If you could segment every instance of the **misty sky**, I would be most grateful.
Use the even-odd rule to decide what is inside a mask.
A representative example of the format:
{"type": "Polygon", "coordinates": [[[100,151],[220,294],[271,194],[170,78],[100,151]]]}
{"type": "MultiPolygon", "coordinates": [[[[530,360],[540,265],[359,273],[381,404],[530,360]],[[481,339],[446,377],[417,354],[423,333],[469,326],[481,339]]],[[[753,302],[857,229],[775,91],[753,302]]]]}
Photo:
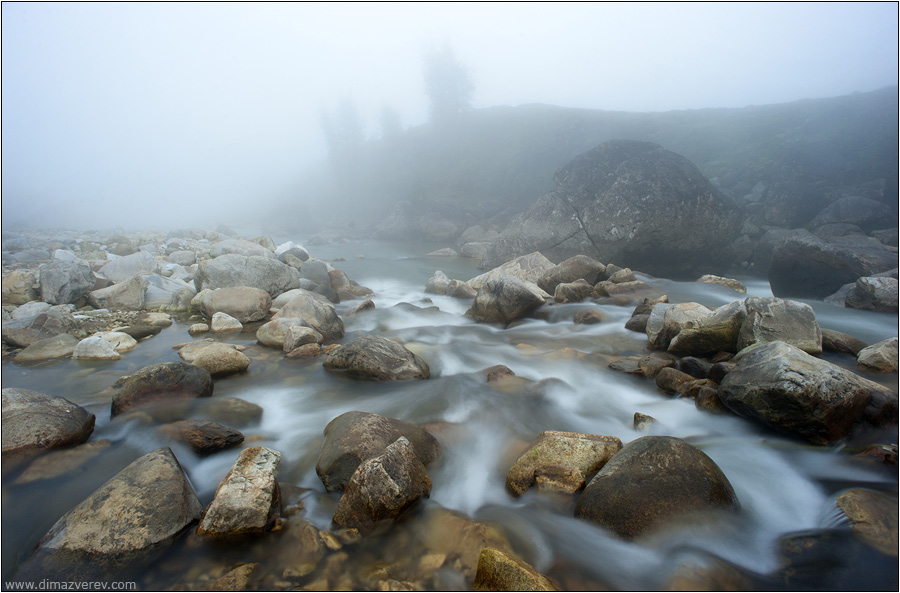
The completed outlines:
{"type": "Polygon", "coordinates": [[[427,111],[422,79],[424,53],[448,43],[475,83],[474,107],[536,103],[611,110],[653,111],[775,103],[869,91],[898,83],[898,5],[894,3],[697,3],[446,3],[359,4],[273,3],[3,3],[2,8],[2,209],[5,224],[155,227],[206,227],[259,214],[268,204],[302,194],[300,183],[305,167],[325,155],[320,115],[347,98],[356,105],[371,137],[379,136],[379,114],[385,105],[396,109],[407,127],[425,122],[427,111]]]}

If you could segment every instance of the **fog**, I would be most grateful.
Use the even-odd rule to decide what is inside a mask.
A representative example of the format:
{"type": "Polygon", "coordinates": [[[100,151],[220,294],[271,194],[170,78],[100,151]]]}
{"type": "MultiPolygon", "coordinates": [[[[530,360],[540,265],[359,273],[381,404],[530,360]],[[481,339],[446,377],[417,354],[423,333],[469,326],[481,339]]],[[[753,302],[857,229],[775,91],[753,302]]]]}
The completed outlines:
{"type": "Polygon", "coordinates": [[[2,12],[2,226],[54,226],[158,228],[206,227],[260,218],[287,201],[316,200],[315,192],[304,191],[304,177],[327,156],[321,116],[344,102],[355,106],[367,138],[380,137],[380,117],[386,107],[395,111],[404,129],[424,124],[429,118],[423,83],[424,55],[438,47],[450,47],[473,81],[472,108],[535,103],[604,110],[659,111],[770,104],[868,91],[897,84],[898,8],[896,3],[691,4],[523,3],[471,4],[161,3],[3,3],[2,12]]]}

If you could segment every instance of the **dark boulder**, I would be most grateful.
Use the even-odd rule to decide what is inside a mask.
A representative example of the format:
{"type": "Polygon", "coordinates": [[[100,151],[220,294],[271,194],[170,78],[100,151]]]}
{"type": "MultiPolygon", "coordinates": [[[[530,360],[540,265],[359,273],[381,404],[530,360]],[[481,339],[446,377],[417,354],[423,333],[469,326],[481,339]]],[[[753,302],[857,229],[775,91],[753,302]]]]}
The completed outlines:
{"type": "Polygon", "coordinates": [[[490,267],[536,249],[553,259],[562,259],[586,253],[602,261],[614,261],[652,274],[667,275],[704,272],[727,265],[732,259],[732,243],[739,227],[739,210],[732,200],[713,186],[690,161],[655,144],[629,140],[613,140],[581,154],[557,171],[555,177],[556,188],[514,221],[490,247],[480,267],[490,267]]]}
{"type": "Polygon", "coordinates": [[[94,430],[95,416],[76,404],[64,398],[24,389],[4,388],[2,392],[2,456],[33,451],[58,448],[79,444],[87,440],[94,430]]]}
{"type": "Polygon", "coordinates": [[[111,406],[111,418],[136,407],[185,398],[207,397],[213,394],[213,382],[210,373],[201,367],[182,362],[165,362],[144,367],[132,375],[123,378],[113,386],[114,393],[111,406]]]}
{"type": "Polygon", "coordinates": [[[470,311],[473,318],[478,322],[507,324],[515,320],[526,316],[542,305],[546,300],[538,287],[513,276],[502,276],[494,280],[490,280],[479,288],[470,311]]]}
{"type": "Polygon", "coordinates": [[[896,218],[896,212],[886,203],[872,199],[855,196],[841,198],[822,209],[810,223],[809,227],[814,228],[829,224],[841,223],[856,225],[866,232],[884,227],[884,222],[896,218]]]}
{"type": "Polygon", "coordinates": [[[359,379],[384,381],[393,380],[428,379],[430,372],[428,364],[418,356],[397,342],[383,337],[370,335],[358,338],[340,347],[330,354],[324,363],[324,368],[329,371],[344,374],[359,379]]]}

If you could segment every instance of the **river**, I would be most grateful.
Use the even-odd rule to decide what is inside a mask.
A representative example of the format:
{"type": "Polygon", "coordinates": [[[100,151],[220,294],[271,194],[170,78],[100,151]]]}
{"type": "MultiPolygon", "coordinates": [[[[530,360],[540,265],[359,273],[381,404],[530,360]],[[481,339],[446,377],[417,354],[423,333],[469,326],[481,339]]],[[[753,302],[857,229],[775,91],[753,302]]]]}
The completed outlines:
{"type": "MultiPolygon", "coordinates": [[[[422,509],[448,508],[499,527],[523,559],[569,588],[641,590],[661,588],[680,562],[705,564],[717,558],[746,572],[763,575],[778,569],[778,538],[790,533],[847,527],[834,511],[836,494],[849,487],[869,488],[897,495],[897,471],[857,463],[837,447],[813,447],[778,435],[737,417],[700,412],[691,400],[666,397],[654,384],[609,370],[606,365],[616,357],[646,352],[646,336],[623,329],[634,306],[586,303],[553,306],[545,319],[530,319],[506,329],[475,323],[464,316],[469,302],[424,293],[425,283],[436,269],[463,281],[480,273],[472,259],[424,257],[435,246],[353,241],[307,247],[313,256],[328,261],[374,292],[375,309],[357,317],[344,316],[346,341],[366,333],[398,338],[430,364],[430,380],[383,384],[351,380],[324,372],[320,361],[287,360],[281,352],[255,343],[255,325],[241,333],[215,336],[217,340],[246,345],[252,366],[243,375],[216,379],[214,396],[230,395],[258,404],[264,411],[260,423],[242,428],[248,445],[264,445],[283,453],[278,480],[303,488],[304,516],[320,529],[329,530],[338,495],[327,495],[314,469],[325,425],[338,414],[357,409],[417,423],[449,422],[441,460],[428,468],[433,488],[422,509]],[[549,501],[532,493],[515,500],[504,488],[506,474],[519,452],[545,429],[617,436],[625,443],[645,434],[632,428],[635,411],[655,417],[652,433],[683,438],[703,450],[724,471],[740,502],[740,512],[709,524],[685,526],[639,543],[621,541],[599,527],[572,517],[572,501],[549,501]],[[533,383],[531,388],[507,393],[488,386],[481,371],[501,363],[533,383]],[[573,325],[572,314],[585,307],[600,310],[608,320],[598,325],[573,325]]],[[[98,394],[120,377],[153,363],[180,360],[171,346],[194,339],[188,333],[189,320],[180,320],[117,361],[92,363],[68,359],[27,366],[3,360],[2,387],[20,387],[63,396],[85,407],[98,418],[92,440],[109,439],[113,444],[88,464],[79,465],[61,476],[23,483],[4,475],[2,503],[3,580],[7,580],[57,518],[135,458],[160,446],[171,446],[205,505],[236,458],[239,447],[203,458],[157,434],[155,426],[109,418],[109,400],[98,394]]],[[[897,335],[898,316],[839,308],[812,301],[821,326],[845,332],[871,343],[897,335]]],[[[178,586],[188,566],[221,553],[184,535],[169,553],[132,578],[147,589],[178,586]]],[[[674,300],[692,300],[713,307],[745,297],[723,286],[643,278],[674,300]]],[[[388,532],[353,549],[349,562],[376,561],[410,552],[388,532]]],[[[272,538],[236,553],[245,563],[278,557],[279,540],[272,538]]],[[[431,586],[451,590],[472,585],[451,570],[431,586]]],[[[772,296],[764,279],[740,278],[748,287],[748,295],[772,296]]],[[[826,359],[854,370],[854,358],[826,354],[826,359]]],[[[897,390],[897,374],[873,378],[897,390]]],[[[881,583],[860,581],[862,591],[881,583]]],[[[339,305],[345,314],[357,301],[339,305]]],[[[896,444],[896,431],[883,441],[896,444]]],[[[415,517],[406,528],[416,529],[415,517]]]]}

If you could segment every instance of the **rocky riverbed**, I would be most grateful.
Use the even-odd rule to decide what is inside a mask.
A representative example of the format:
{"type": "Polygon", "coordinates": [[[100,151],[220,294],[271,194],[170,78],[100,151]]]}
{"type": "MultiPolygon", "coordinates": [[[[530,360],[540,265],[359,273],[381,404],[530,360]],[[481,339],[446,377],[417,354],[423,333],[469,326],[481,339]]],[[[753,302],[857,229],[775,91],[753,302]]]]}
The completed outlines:
{"type": "Polygon", "coordinates": [[[421,247],[349,239],[319,245],[237,234],[225,228],[152,233],[57,231],[3,233],[3,579],[7,580],[127,580],[146,590],[310,590],[895,589],[897,585],[897,272],[861,277],[838,304],[773,297],[766,281],[705,275],[696,282],[674,282],[581,255],[557,263],[534,251],[481,274],[476,260],[421,247]]]}

